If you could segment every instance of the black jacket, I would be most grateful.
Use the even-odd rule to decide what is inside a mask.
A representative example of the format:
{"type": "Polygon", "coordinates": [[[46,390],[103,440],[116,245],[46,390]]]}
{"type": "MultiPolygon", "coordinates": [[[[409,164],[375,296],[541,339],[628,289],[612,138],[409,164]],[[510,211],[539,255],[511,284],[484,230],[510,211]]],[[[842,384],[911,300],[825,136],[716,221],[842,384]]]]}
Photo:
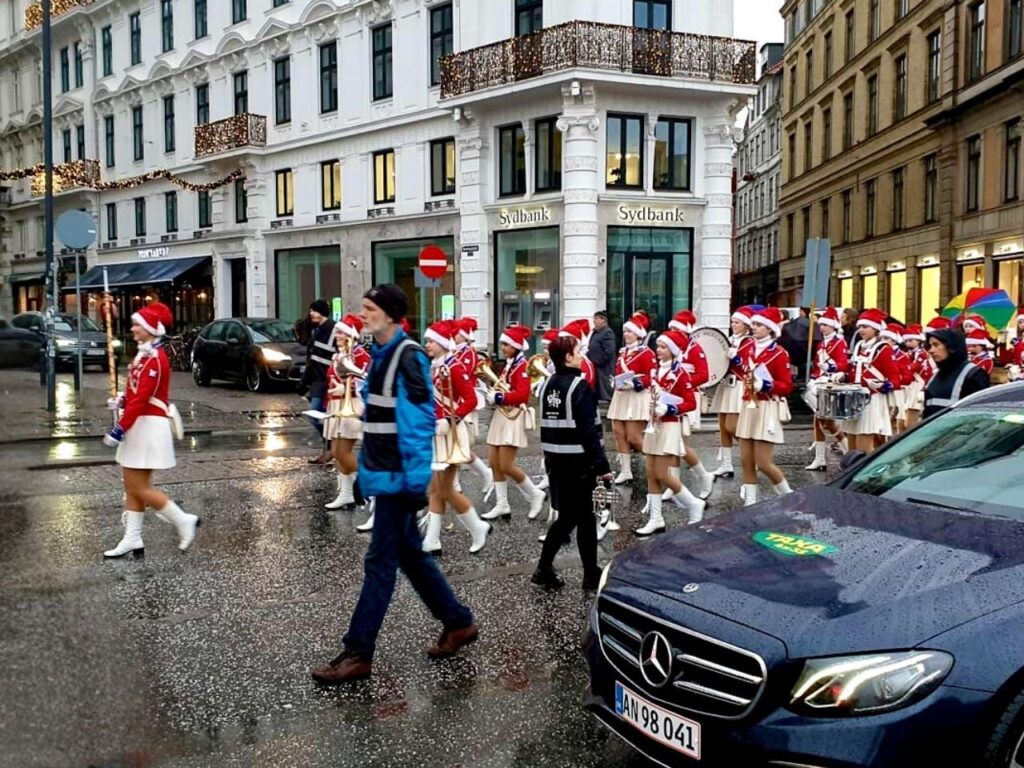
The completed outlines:
{"type": "Polygon", "coordinates": [[[335,350],[332,337],[334,325],[331,321],[325,321],[319,325],[314,327],[307,344],[307,362],[301,385],[308,388],[310,398],[318,397],[325,398],[327,385],[327,371],[335,350]]]}
{"type": "Polygon", "coordinates": [[[607,326],[594,330],[590,338],[587,356],[595,367],[597,376],[596,389],[598,401],[610,401],[613,394],[611,382],[614,373],[617,354],[616,347],[615,335],[611,328],[607,326]]]}
{"type": "Polygon", "coordinates": [[[925,390],[925,406],[922,416],[926,418],[941,412],[971,394],[988,388],[990,384],[988,375],[981,369],[969,362],[964,335],[947,328],[929,332],[928,337],[935,337],[946,346],[950,354],[946,360],[937,364],[938,369],[925,390]]]}
{"type": "Polygon", "coordinates": [[[590,390],[578,369],[564,367],[557,369],[554,375],[547,380],[539,393],[539,407],[541,418],[541,440],[549,473],[553,475],[552,468],[557,468],[560,478],[594,478],[610,473],[610,466],[604,450],[602,428],[598,420],[594,393],[590,390]]]}

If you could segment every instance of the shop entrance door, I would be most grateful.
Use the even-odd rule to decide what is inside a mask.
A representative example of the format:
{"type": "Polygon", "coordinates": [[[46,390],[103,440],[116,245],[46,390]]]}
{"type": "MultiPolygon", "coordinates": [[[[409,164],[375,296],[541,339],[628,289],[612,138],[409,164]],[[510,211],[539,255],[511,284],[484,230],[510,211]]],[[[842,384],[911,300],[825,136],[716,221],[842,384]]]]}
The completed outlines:
{"type": "Polygon", "coordinates": [[[621,345],[621,323],[642,309],[650,317],[652,330],[663,331],[672,315],[672,273],[671,268],[672,254],[654,253],[650,254],[627,254],[612,271],[609,276],[609,312],[618,321],[613,326],[621,345]]]}

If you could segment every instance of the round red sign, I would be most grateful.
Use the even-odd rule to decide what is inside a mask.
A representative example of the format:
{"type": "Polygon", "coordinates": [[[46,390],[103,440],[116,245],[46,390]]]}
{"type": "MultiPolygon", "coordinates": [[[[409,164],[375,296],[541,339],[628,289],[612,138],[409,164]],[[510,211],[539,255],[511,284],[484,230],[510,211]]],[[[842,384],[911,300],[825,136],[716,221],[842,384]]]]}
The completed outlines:
{"type": "Polygon", "coordinates": [[[431,245],[422,249],[419,256],[418,265],[422,274],[429,279],[434,280],[440,279],[446,274],[448,267],[448,262],[445,252],[439,246],[431,245]]]}

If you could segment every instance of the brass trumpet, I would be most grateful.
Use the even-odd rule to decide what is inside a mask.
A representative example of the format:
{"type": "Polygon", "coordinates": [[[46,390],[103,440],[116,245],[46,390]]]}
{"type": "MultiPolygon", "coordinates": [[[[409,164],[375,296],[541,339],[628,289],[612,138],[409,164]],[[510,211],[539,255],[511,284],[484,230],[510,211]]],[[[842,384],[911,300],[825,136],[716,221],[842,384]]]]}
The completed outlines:
{"type": "Polygon", "coordinates": [[[644,434],[654,434],[657,430],[657,423],[656,408],[659,401],[661,389],[655,382],[655,374],[657,373],[652,371],[651,379],[649,413],[648,421],[647,425],[643,431],[644,434]]]}
{"type": "Polygon", "coordinates": [[[454,386],[452,380],[450,367],[444,365],[438,372],[439,383],[435,391],[435,398],[449,422],[449,432],[448,453],[443,462],[449,465],[459,465],[471,463],[472,459],[465,447],[461,444],[456,416],[456,402],[454,396],[454,386]]]}
{"type": "Polygon", "coordinates": [[[759,403],[757,397],[754,380],[754,372],[752,367],[748,372],[744,381],[745,391],[747,398],[745,409],[752,410],[759,408],[759,403]]]}
{"type": "Polygon", "coordinates": [[[548,356],[544,354],[536,354],[529,358],[527,371],[532,384],[535,385],[539,382],[551,377],[551,375],[547,369],[548,356]]]}
{"type": "MultiPolygon", "coordinates": [[[[508,393],[510,390],[508,384],[501,378],[497,376],[491,368],[489,360],[481,360],[477,365],[474,372],[478,380],[487,385],[489,392],[493,392],[508,393]]],[[[509,406],[500,406],[499,408],[505,417],[512,421],[524,412],[521,407],[509,406]]]]}
{"type": "Polygon", "coordinates": [[[354,340],[350,337],[345,337],[342,342],[340,354],[335,364],[335,373],[344,380],[345,391],[339,414],[340,418],[362,418],[362,403],[357,401],[355,390],[355,381],[365,379],[367,375],[353,362],[351,354],[354,347],[354,340]]]}

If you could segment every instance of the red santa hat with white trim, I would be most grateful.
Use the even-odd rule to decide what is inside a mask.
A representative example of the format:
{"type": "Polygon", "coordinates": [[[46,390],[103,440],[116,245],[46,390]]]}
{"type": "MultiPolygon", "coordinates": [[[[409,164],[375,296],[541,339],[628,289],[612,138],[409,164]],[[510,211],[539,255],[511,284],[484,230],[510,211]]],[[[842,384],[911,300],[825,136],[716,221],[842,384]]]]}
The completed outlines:
{"type": "Polygon", "coordinates": [[[743,306],[736,309],[731,316],[731,320],[743,323],[749,327],[751,324],[754,311],[750,306],[743,306]]]}
{"type": "Polygon", "coordinates": [[[887,323],[885,328],[882,330],[880,335],[884,338],[892,339],[894,341],[898,344],[902,343],[905,330],[899,323],[887,323]]]}
{"type": "Polygon", "coordinates": [[[335,324],[334,330],[336,334],[341,333],[357,339],[361,336],[363,325],[361,318],[357,315],[351,313],[344,316],[339,322],[335,324]]]}
{"type": "Polygon", "coordinates": [[[447,351],[453,351],[455,347],[455,329],[453,325],[450,321],[438,321],[431,325],[424,334],[424,341],[433,341],[447,351]]]}
{"type": "Polygon", "coordinates": [[[781,310],[775,307],[766,307],[755,312],[752,319],[752,323],[763,325],[771,330],[775,336],[779,336],[784,320],[781,310]]]}
{"type": "Polygon", "coordinates": [[[650,327],[650,319],[645,312],[637,312],[631,316],[631,318],[624,323],[622,327],[624,332],[628,331],[633,334],[642,339],[646,337],[650,327]]]}
{"type": "Polygon", "coordinates": [[[561,337],[570,337],[576,339],[581,346],[585,346],[589,337],[590,327],[589,322],[585,319],[580,319],[571,322],[561,329],[558,335],[561,337]]]}
{"type": "Polygon", "coordinates": [[[905,341],[913,340],[924,341],[925,337],[921,324],[909,324],[907,327],[903,337],[905,341]]]}
{"type": "Polygon", "coordinates": [[[970,331],[966,337],[966,346],[970,347],[975,346],[986,347],[984,348],[990,349],[994,347],[985,330],[976,329],[970,331]]]}
{"type": "Polygon", "coordinates": [[[696,316],[689,310],[681,310],[673,316],[673,318],[669,323],[669,328],[684,333],[688,334],[692,333],[697,322],[696,316]]]}
{"type": "Polygon", "coordinates": [[[841,320],[838,309],[834,307],[826,307],[821,313],[817,321],[819,325],[829,327],[837,330],[841,328],[841,320]]]}
{"type": "Polygon", "coordinates": [[[479,327],[478,321],[474,318],[466,316],[454,320],[453,324],[456,337],[460,336],[471,342],[475,340],[475,334],[479,327]]]}
{"type": "Polygon", "coordinates": [[[688,342],[683,333],[677,330],[671,329],[661,334],[656,341],[664,344],[672,352],[673,356],[678,358],[686,347],[688,342]]]}
{"type": "Polygon", "coordinates": [[[952,325],[951,321],[947,318],[939,316],[933,318],[927,323],[926,332],[934,332],[932,331],[951,329],[952,325]]]}
{"type": "Polygon", "coordinates": [[[987,331],[987,321],[979,315],[975,314],[967,316],[963,323],[963,327],[964,331],[969,333],[972,331],[978,330],[987,331]]]}
{"type": "Polygon", "coordinates": [[[1024,322],[1024,305],[1023,307],[1018,308],[1015,320],[1015,324],[1019,326],[1024,322]]]}
{"type": "Polygon", "coordinates": [[[506,344],[520,351],[525,351],[529,345],[529,340],[532,333],[531,329],[523,325],[514,325],[506,328],[500,336],[499,342],[506,344]]]}
{"type": "Polygon", "coordinates": [[[874,329],[880,333],[886,328],[885,315],[880,309],[866,309],[859,315],[856,325],[859,327],[869,327],[874,329]]]}
{"type": "Polygon", "coordinates": [[[557,339],[559,335],[559,331],[556,329],[549,329],[542,337],[541,344],[544,349],[547,349],[553,341],[557,339]]]}
{"type": "Polygon", "coordinates": [[[173,321],[173,316],[169,307],[160,302],[153,302],[134,313],[131,317],[133,323],[142,327],[152,336],[161,337],[165,336],[173,321]]]}

